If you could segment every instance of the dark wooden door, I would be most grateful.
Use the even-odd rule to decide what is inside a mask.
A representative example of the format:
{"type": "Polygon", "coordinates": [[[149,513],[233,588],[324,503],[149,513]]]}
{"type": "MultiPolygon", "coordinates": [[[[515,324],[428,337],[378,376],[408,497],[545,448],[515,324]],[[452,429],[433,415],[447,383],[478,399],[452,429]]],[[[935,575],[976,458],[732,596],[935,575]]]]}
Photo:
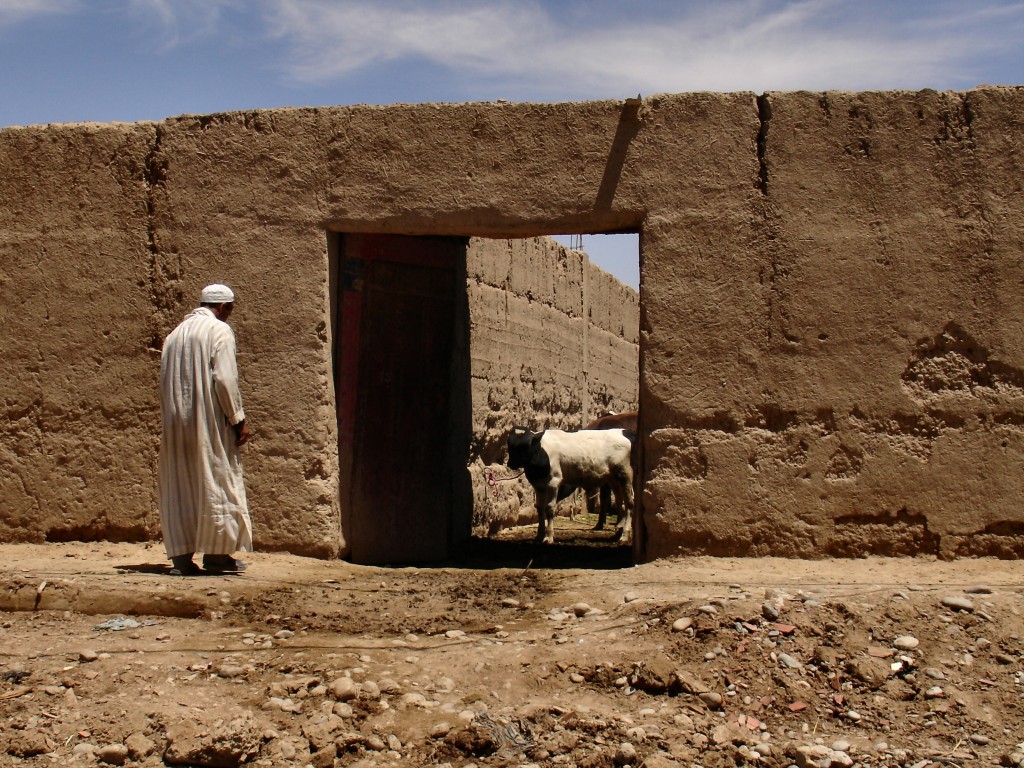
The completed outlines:
{"type": "Polygon", "coordinates": [[[348,495],[347,534],[352,562],[380,564],[442,560],[448,555],[452,526],[453,494],[452,439],[452,406],[459,266],[465,255],[464,239],[366,235],[346,235],[343,240],[341,309],[342,325],[339,380],[339,432],[342,466],[342,504],[348,495]]]}

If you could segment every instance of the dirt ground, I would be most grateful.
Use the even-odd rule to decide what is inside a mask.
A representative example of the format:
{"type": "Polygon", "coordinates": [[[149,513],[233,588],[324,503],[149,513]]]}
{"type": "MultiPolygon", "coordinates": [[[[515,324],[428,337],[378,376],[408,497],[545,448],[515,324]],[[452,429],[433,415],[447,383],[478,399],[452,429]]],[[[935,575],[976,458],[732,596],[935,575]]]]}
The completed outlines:
{"type": "Polygon", "coordinates": [[[444,567],[377,568],[258,552],[247,556],[250,569],[240,576],[169,577],[160,544],[0,545],[0,765],[381,766],[853,766],[1024,765],[1024,567],[1019,561],[906,559],[821,560],[683,558],[631,566],[628,550],[589,530],[590,521],[558,518],[554,547],[533,545],[533,528],[513,529],[497,540],[477,542],[444,567]]]}

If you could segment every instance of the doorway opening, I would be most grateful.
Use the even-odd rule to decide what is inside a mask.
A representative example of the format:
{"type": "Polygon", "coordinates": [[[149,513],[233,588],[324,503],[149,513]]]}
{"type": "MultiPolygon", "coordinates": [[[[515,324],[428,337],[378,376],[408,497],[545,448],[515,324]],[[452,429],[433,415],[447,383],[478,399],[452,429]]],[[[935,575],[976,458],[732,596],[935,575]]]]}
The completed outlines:
{"type": "Polygon", "coordinates": [[[329,238],[335,375],[339,444],[340,520],[349,560],[369,564],[455,564],[609,568],[629,566],[639,556],[634,533],[632,544],[614,540],[614,514],[604,531],[594,531],[581,495],[561,503],[554,545],[535,545],[536,517],[532,487],[506,467],[505,439],[512,425],[577,430],[606,411],[635,409],[638,396],[639,248],[637,235],[584,236],[583,251],[561,244],[561,236],[513,239],[332,233],[329,238]],[[591,261],[587,249],[598,242],[598,257],[591,261]],[[617,249],[621,264],[608,260],[617,249]]]}
{"type": "MultiPolygon", "coordinates": [[[[597,530],[598,512],[589,513],[582,490],[560,502],[556,508],[554,545],[534,545],[538,526],[533,488],[507,466],[506,437],[512,426],[522,425],[535,432],[549,428],[577,431],[606,413],[637,412],[639,401],[639,305],[640,242],[638,233],[556,235],[506,242],[513,264],[496,257],[501,268],[485,273],[474,288],[480,292],[497,291],[502,303],[486,330],[506,343],[499,349],[490,349],[481,332],[473,332],[475,385],[484,390],[474,401],[474,442],[469,464],[474,478],[473,544],[482,555],[493,554],[500,561],[517,546],[535,558],[535,567],[620,568],[643,558],[643,531],[638,506],[634,511],[632,538],[615,539],[617,516],[611,512],[602,530],[597,530]]],[[[470,253],[469,282],[479,265],[470,253]]]]}

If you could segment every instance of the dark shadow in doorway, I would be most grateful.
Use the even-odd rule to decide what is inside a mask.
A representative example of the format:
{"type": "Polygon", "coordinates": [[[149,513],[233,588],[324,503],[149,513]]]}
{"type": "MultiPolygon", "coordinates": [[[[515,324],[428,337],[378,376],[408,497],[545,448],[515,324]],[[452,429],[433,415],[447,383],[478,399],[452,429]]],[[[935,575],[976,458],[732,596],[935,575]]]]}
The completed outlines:
{"type": "Polygon", "coordinates": [[[614,527],[610,526],[602,531],[595,531],[559,518],[555,542],[551,544],[539,544],[534,541],[536,526],[526,526],[508,531],[495,538],[470,538],[457,549],[447,566],[482,569],[502,568],[579,569],[611,570],[632,567],[633,555],[630,544],[613,540],[614,527]]]}

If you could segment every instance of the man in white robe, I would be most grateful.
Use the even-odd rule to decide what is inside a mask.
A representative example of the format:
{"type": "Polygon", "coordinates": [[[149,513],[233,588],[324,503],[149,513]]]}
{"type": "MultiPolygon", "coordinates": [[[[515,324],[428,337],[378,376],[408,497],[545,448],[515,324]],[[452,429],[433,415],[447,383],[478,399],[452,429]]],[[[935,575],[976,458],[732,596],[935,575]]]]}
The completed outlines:
{"type": "Polygon", "coordinates": [[[164,342],[161,361],[161,390],[162,434],[159,461],[159,505],[164,542],[174,575],[197,575],[203,572],[193,561],[194,553],[203,552],[203,569],[218,572],[239,572],[247,566],[233,557],[235,552],[252,550],[252,528],[247,506],[239,447],[247,442],[249,435],[239,389],[234,334],[227,321],[234,307],[234,293],[227,286],[216,284],[202,289],[200,306],[190,312],[164,342]]]}

